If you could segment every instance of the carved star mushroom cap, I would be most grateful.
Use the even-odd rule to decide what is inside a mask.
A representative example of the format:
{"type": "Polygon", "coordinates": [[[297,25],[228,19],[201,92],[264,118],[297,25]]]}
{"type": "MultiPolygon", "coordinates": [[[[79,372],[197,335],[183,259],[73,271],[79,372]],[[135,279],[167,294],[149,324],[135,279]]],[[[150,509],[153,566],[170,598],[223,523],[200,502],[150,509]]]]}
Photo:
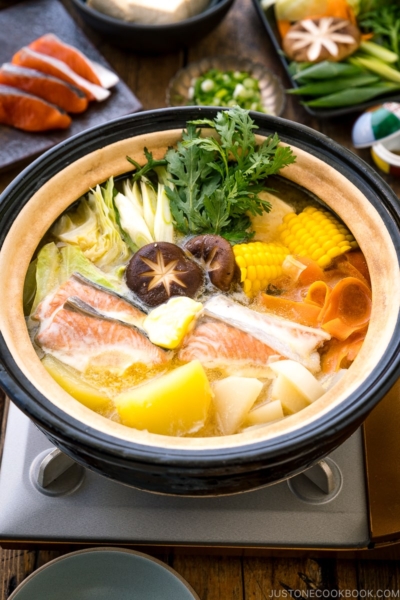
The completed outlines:
{"type": "Polygon", "coordinates": [[[339,61],[353,53],[359,46],[361,39],[360,30],[347,20],[330,17],[323,17],[316,19],[306,19],[298,22],[290,28],[283,41],[283,49],[289,57],[299,62],[305,61],[314,62],[319,62],[323,60],[339,61]]]}
{"type": "Polygon", "coordinates": [[[144,246],[135,253],[128,265],[126,273],[126,281],[129,288],[135,293],[147,304],[151,306],[156,306],[165,302],[172,296],[183,296],[194,297],[203,283],[203,273],[200,267],[188,258],[180,247],[174,244],[166,242],[158,242],[144,246]]]}

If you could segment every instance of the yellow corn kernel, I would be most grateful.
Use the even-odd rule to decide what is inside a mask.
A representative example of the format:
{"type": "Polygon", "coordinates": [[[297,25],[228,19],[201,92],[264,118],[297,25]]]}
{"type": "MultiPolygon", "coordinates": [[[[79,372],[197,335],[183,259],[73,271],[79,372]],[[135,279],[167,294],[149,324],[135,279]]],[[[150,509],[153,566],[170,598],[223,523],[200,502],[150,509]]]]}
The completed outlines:
{"type": "Polygon", "coordinates": [[[311,257],[312,259],[317,261],[320,258],[324,255],[324,252],[322,248],[320,248],[314,252],[311,257]]]}
{"type": "Polygon", "coordinates": [[[331,257],[326,254],[324,254],[321,258],[317,260],[317,264],[322,268],[324,268],[328,266],[331,262],[331,257]]]}
{"type": "Polygon", "coordinates": [[[246,295],[251,296],[251,293],[252,283],[250,280],[246,279],[243,283],[243,288],[246,295]]]}
{"type": "Polygon", "coordinates": [[[235,256],[235,257],[237,265],[241,268],[245,268],[246,266],[246,262],[243,256],[239,255],[235,256]]]}
{"type": "Polygon", "coordinates": [[[253,256],[247,253],[243,255],[244,259],[246,263],[247,268],[248,267],[254,264],[253,256]]]}
{"type": "Polygon", "coordinates": [[[245,268],[241,268],[240,267],[241,277],[240,281],[243,282],[246,280],[247,276],[247,269],[245,268]]]}
{"type": "Polygon", "coordinates": [[[251,281],[255,281],[257,277],[257,274],[256,267],[252,265],[250,265],[247,269],[247,278],[251,281]]]}

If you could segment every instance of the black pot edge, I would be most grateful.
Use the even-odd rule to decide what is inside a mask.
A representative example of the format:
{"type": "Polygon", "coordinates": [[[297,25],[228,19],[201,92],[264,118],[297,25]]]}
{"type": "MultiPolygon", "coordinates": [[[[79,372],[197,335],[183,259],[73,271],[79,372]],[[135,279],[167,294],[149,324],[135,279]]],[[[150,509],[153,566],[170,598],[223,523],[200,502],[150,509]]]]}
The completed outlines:
{"type": "MultiPolygon", "coordinates": [[[[400,374],[400,337],[394,334],[389,347],[392,360],[382,358],[375,370],[378,374],[367,378],[363,385],[364,395],[358,402],[355,393],[346,400],[346,406],[337,407],[311,424],[296,431],[273,439],[228,449],[185,451],[185,457],[179,456],[180,451],[160,449],[123,441],[99,432],[70,417],[37,392],[16,365],[6,347],[4,340],[0,335],[0,348],[5,366],[13,373],[12,378],[3,368],[0,373],[0,381],[5,390],[22,410],[58,439],[66,439],[79,442],[82,446],[104,458],[107,453],[113,460],[119,456],[123,461],[131,459],[145,463],[151,462],[162,465],[174,464],[180,468],[207,467],[246,464],[286,453],[294,449],[298,452],[310,445],[311,439],[321,452],[320,442],[327,438],[325,427],[330,431],[330,438],[340,438],[342,430],[347,430],[349,436],[355,428],[355,413],[359,423],[392,386],[400,374]]],[[[71,138],[44,154],[14,180],[0,198],[0,215],[13,219],[8,210],[13,194],[18,193],[41,173],[41,177],[29,196],[54,174],[84,154],[123,138],[159,130],[183,127],[186,121],[201,116],[214,117],[219,108],[187,107],[150,111],[122,118],[94,128],[71,138]],[[133,127],[134,131],[125,136],[127,123],[133,127]],[[86,142],[79,152],[76,148],[83,138],[86,142]],[[99,141],[98,130],[103,130],[104,136],[99,141]],[[70,150],[64,157],[65,147],[70,150]],[[146,122],[151,115],[150,124],[146,122]]],[[[399,236],[399,232],[394,223],[400,224],[400,213],[397,198],[387,184],[363,161],[325,136],[303,125],[295,124],[280,118],[251,113],[254,119],[267,127],[259,129],[261,134],[276,130],[283,141],[290,135],[292,140],[287,140],[320,158],[332,153],[338,164],[334,164],[335,168],[342,172],[360,188],[371,188],[366,195],[370,197],[373,190],[378,197],[383,196],[389,206],[373,204],[381,215],[393,237],[399,236]],[[350,162],[354,175],[349,177],[346,161],[350,162]],[[395,223],[388,222],[388,212],[395,223]],[[287,133],[279,133],[283,127],[287,133]]],[[[6,233],[3,229],[0,239],[2,244],[6,233]]]]}

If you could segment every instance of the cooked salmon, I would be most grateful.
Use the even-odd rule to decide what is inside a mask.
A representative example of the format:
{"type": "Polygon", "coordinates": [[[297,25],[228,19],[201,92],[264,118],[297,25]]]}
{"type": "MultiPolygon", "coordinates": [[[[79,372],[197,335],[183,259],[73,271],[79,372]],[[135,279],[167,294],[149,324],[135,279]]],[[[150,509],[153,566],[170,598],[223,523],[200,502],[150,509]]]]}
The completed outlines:
{"type": "Polygon", "coordinates": [[[199,322],[193,332],[186,336],[178,357],[185,362],[197,359],[205,366],[209,368],[228,365],[231,367],[235,365],[267,366],[272,356],[276,357],[277,353],[268,346],[247,333],[218,321],[208,320],[199,322]]]}
{"type": "Polygon", "coordinates": [[[41,71],[74,85],[83,91],[89,100],[96,100],[100,101],[105,99],[110,95],[109,91],[88,81],[77,74],[64,62],[56,58],[39,53],[25,46],[15,54],[12,59],[12,63],[21,66],[41,71]]]}
{"type": "Polygon", "coordinates": [[[47,101],[61,108],[65,111],[71,113],[80,113],[86,110],[88,103],[86,96],[80,89],[62,80],[33,69],[24,68],[10,63],[4,63],[0,69],[0,84],[8,85],[30,93],[47,101]]]}
{"type": "Polygon", "coordinates": [[[133,365],[140,364],[150,367],[167,363],[170,358],[170,354],[151,343],[148,338],[134,327],[114,321],[100,319],[69,309],[66,305],[53,313],[53,317],[46,321],[46,326],[36,335],[36,341],[46,353],[53,354],[56,358],[80,371],[84,371],[90,366],[95,366],[110,370],[115,369],[119,371],[123,371],[133,365]]]}
{"type": "Polygon", "coordinates": [[[12,126],[19,129],[30,132],[37,132],[55,129],[67,129],[71,123],[71,118],[62,110],[56,106],[47,102],[42,99],[22,91],[13,87],[0,84],[0,123],[12,126]]]}
{"type": "Polygon", "coordinates": [[[146,314],[134,306],[128,301],[117,294],[97,284],[91,282],[83,276],[74,273],[70,278],[59,287],[56,291],[49,295],[38,305],[32,318],[42,321],[50,318],[56,310],[60,308],[69,298],[74,297],[80,299],[106,317],[125,322],[139,327],[143,324],[146,314]]]}
{"type": "Polygon", "coordinates": [[[258,340],[269,346],[277,353],[287,358],[297,361],[313,372],[318,372],[320,368],[320,357],[317,350],[325,341],[332,339],[330,335],[320,329],[305,326],[277,316],[272,313],[261,313],[240,304],[222,295],[217,295],[208,300],[204,306],[205,314],[228,324],[249,334],[258,340]]]}
{"type": "Polygon", "coordinates": [[[118,83],[118,77],[111,71],[86,57],[83,53],[74,47],[65,43],[53,34],[47,34],[31,42],[28,47],[35,51],[58,59],[66,63],[74,72],[90,82],[108,89],[112,87],[118,83]]]}

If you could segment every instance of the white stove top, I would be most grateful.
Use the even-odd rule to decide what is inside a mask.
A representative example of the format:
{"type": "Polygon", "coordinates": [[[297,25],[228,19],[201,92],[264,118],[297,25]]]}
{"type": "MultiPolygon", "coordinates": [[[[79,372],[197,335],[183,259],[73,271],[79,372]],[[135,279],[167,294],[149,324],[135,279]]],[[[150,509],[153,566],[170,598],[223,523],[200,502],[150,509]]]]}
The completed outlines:
{"type": "Polygon", "coordinates": [[[335,473],[336,492],[326,497],[303,475],[260,490],[237,495],[213,498],[184,498],[151,494],[127,487],[86,470],[80,484],[72,493],[55,496],[44,494],[35,486],[34,482],[38,458],[55,449],[34,424],[13,405],[10,406],[3,457],[0,472],[0,541],[139,544],[223,546],[351,548],[366,547],[369,537],[362,442],[361,429],[329,456],[328,462],[335,473]]]}

